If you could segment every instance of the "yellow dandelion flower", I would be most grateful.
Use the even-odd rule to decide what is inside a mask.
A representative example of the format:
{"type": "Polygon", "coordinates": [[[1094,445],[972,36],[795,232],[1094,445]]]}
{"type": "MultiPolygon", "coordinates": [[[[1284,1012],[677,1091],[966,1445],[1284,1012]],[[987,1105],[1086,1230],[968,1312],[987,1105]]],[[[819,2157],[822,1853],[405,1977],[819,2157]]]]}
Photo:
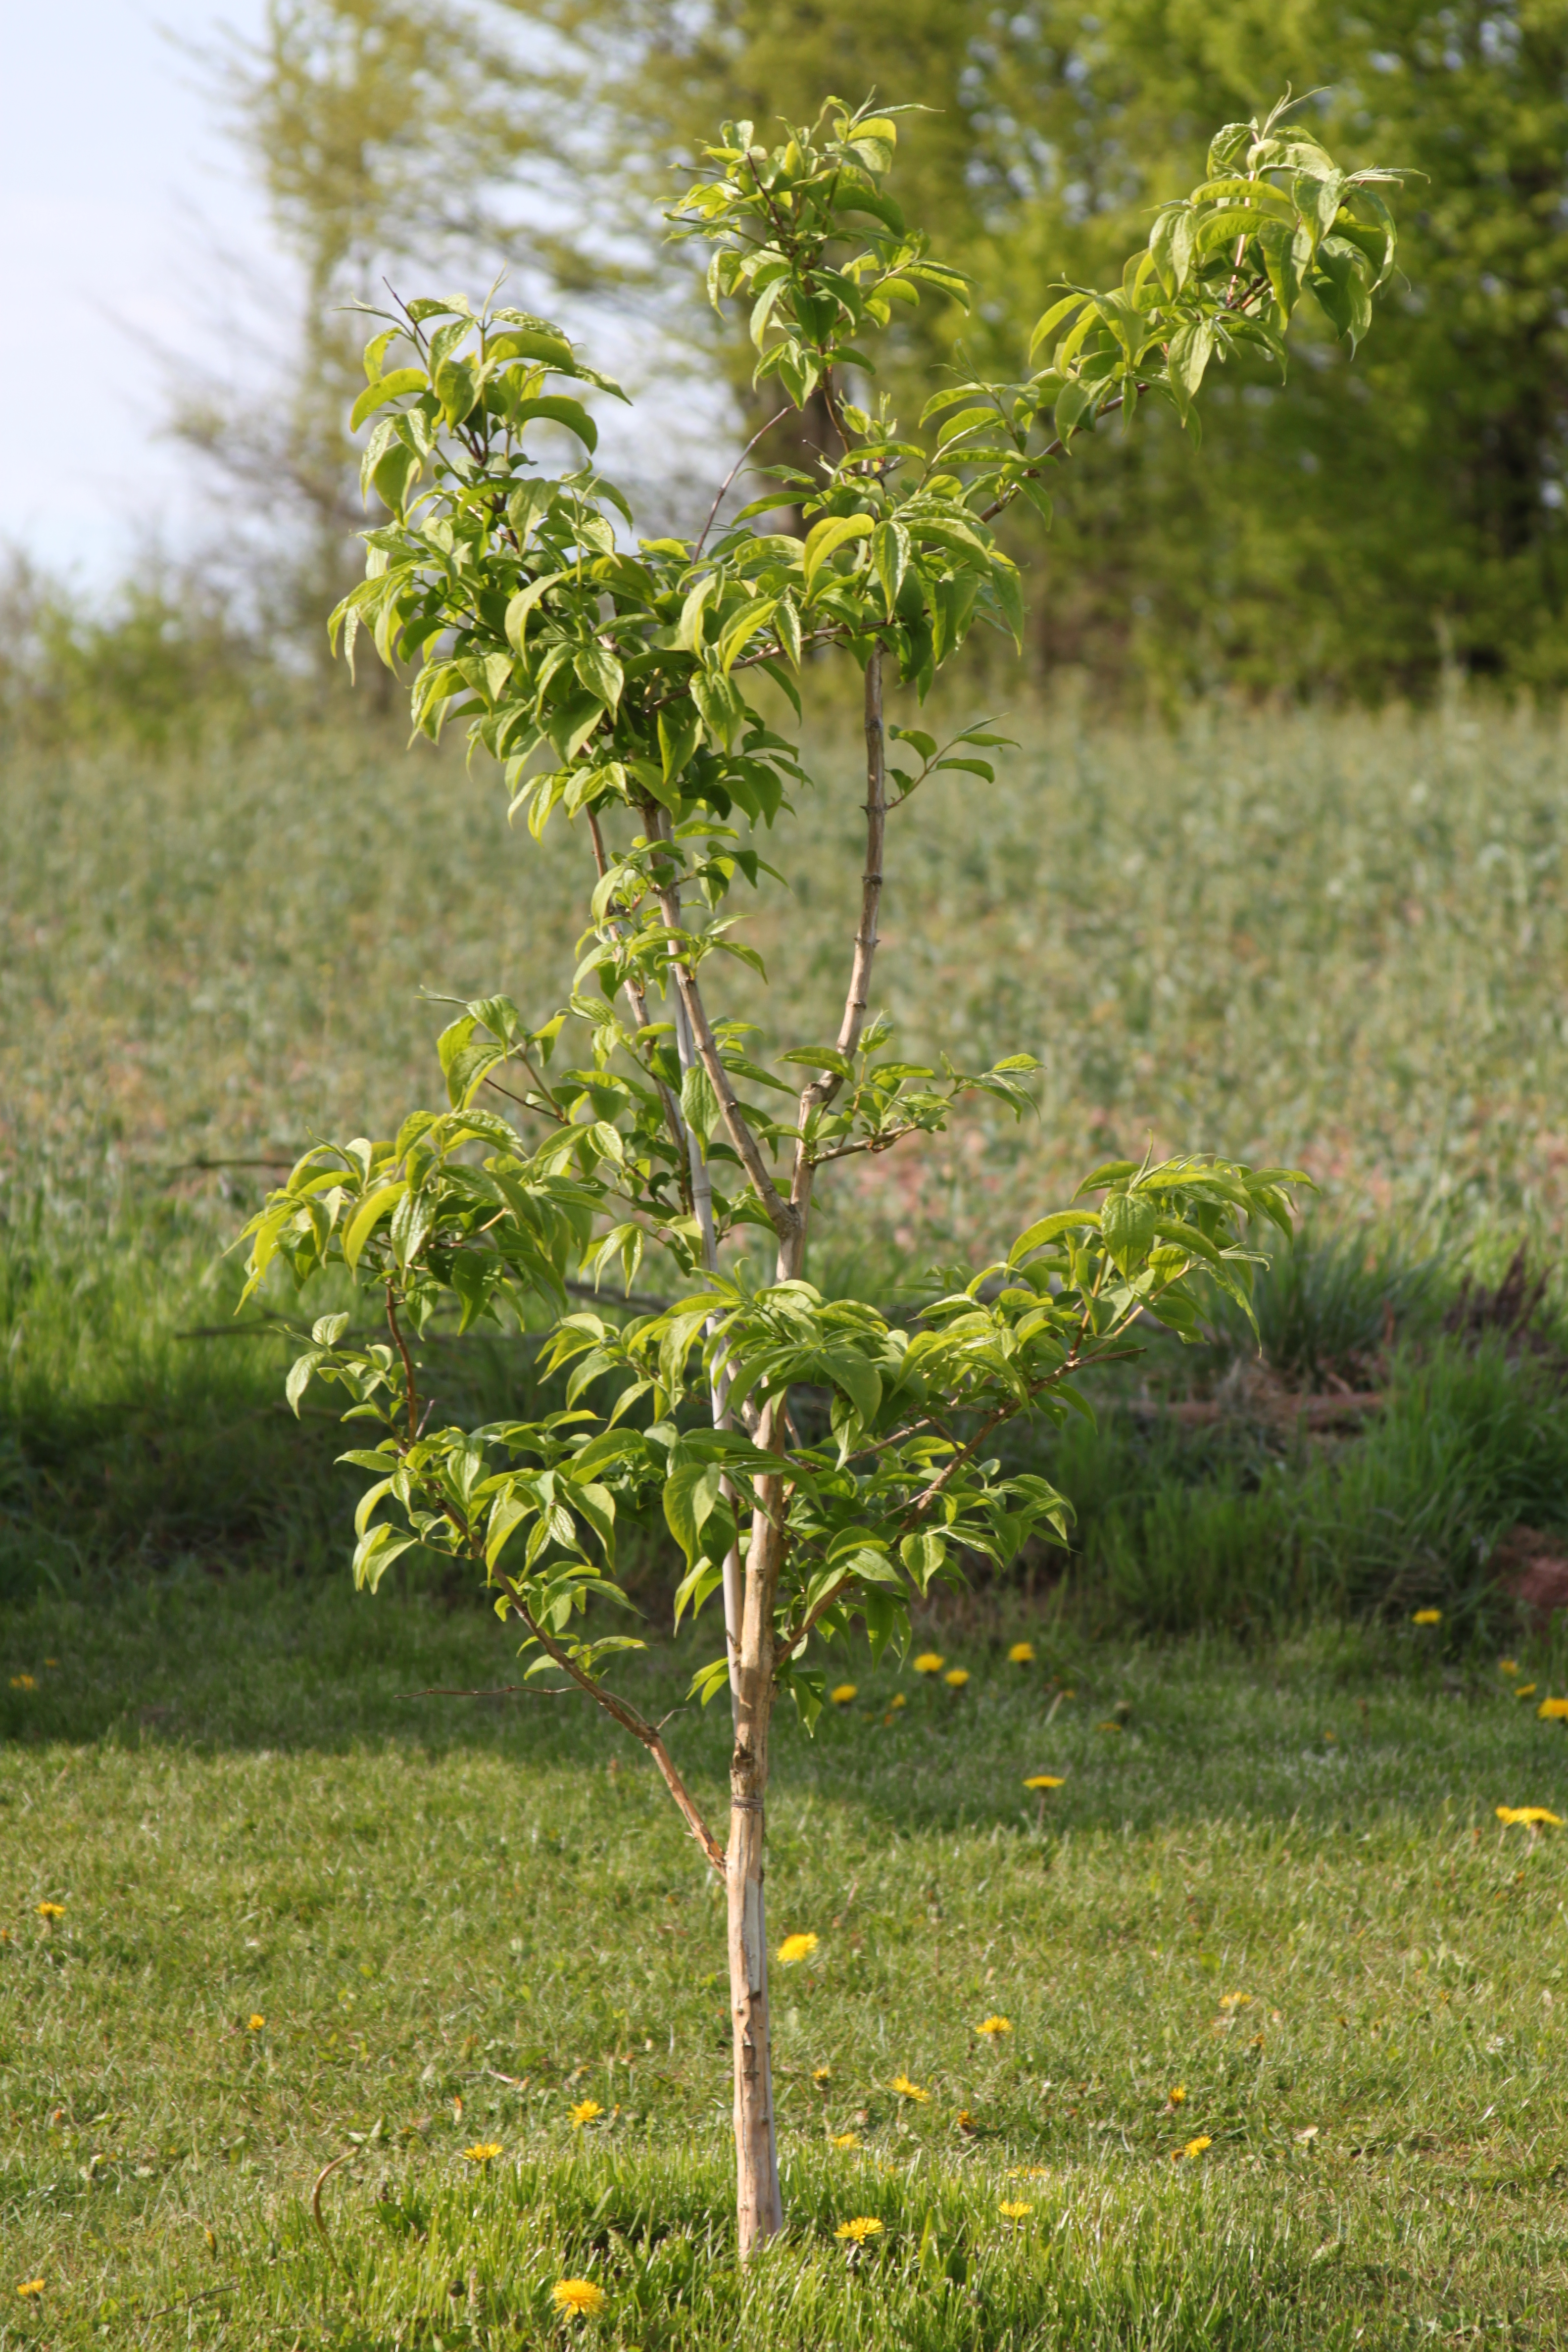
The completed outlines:
{"type": "Polygon", "coordinates": [[[1537,1709],[1538,1718],[1547,1720],[1560,1720],[1568,1719],[1568,1698],[1547,1696],[1537,1709]]]}
{"type": "Polygon", "coordinates": [[[907,1705],[907,1695],[902,1693],[897,1693],[890,1699],[889,1703],[889,1710],[896,1710],[904,1708],[907,1705]]]}
{"type": "Polygon", "coordinates": [[[575,2315],[596,2316],[605,2310],[607,2299],[603,2290],[592,2282],[581,2279],[563,2279],[557,2282],[552,2290],[552,2300],[559,2311],[575,2315]]]}
{"type": "Polygon", "coordinates": [[[832,2137],[831,2144],[834,2148],[843,2150],[854,2148],[859,2145],[858,2136],[851,2130],[832,2137]]]}
{"type": "Polygon", "coordinates": [[[1099,1731],[1105,1732],[1119,1733],[1123,1730],[1123,1727],[1119,1721],[1109,1719],[1098,1723],[1096,1727],[1099,1731]]]}
{"type": "Polygon", "coordinates": [[[60,1918],[65,1916],[65,1906],[50,1901],[40,1901],[36,1907],[37,1916],[47,1920],[60,1918]]]}
{"type": "Polygon", "coordinates": [[[262,2032],[266,2025],[266,2017],[260,2013],[250,2013],[247,2021],[247,2030],[254,2033],[262,2032]]]}
{"type": "Polygon", "coordinates": [[[575,2129],[581,2129],[602,2115],[604,2110],[601,2103],[590,2098],[572,2105],[569,2112],[572,2126],[575,2129]]]}
{"type": "Polygon", "coordinates": [[[778,1948],[776,1957],[780,1965],[787,1967],[794,1965],[810,1957],[818,1948],[819,1939],[816,1934],[807,1932],[793,1934],[785,1937],[778,1948]]]}
{"type": "Polygon", "coordinates": [[[890,2086],[898,2095],[917,2103],[927,2103],[931,2095],[929,2091],[916,2084],[905,2074],[894,2078],[890,2086]]]}
{"type": "Polygon", "coordinates": [[[1439,1624],[1442,1621],[1443,1612],[1435,1608],[1426,1608],[1414,1612],[1411,1622],[1417,1626],[1428,1627],[1439,1624]]]}
{"type": "Polygon", "coordinates": [[[1220,2010],[1227,2011],[1252,2006],[1252,1995],[1240,1991],[1235,1991],[1221,1997],[1219,2002],[1220,2010]]]}
{"type": "Polygon", "coordinates": [[[58,1668],[59,1663],[58,1659],[53,1657],[46,1657],[43,1662],[46,1667],[52,1668],[58,1668]]]}
{"type": "Polygon", "coordinates": [[[40,2276],[18,2284],[16,2291],[18,2296],[26,2298],[35,2297],[43,2294],[46,2281],[40,2276]]]}
{"type": "Polygon", "coordinates": [[[1026,1641],[1020,1641],[1011,1646],[1007,1654],[1008,1662],[1016,1664],[1026,1664],[1035,1662],[1036,1654],[1032,1644],[1026,1641]]]}
{"type": "Polygon", "coordinates": [[[998,2210],[1003,2217],[1010,2221],[1018,2221],[1028,2217],[1034,2210],[1032,2202],[1019,2200],[1005,2200],[999,2202],[998,2210]]]}
{"type": "Polygon", "coordinates": [[[1173,2109],[1176,2108],[1184,2104],[1187,2095],[1184,2084],[1178,2084],[1172,2087],[1167,2094],[1167,2105],[1173,2109]]]}
{"type": "Polygon", "coordinates": [[[463,2150],[464,2157],[472,2163],[481,2166],[489,2164],[502,2152],[503,2144],[496,2142],[485,2142],[473,2145],[463,2150]]]}
{"type": "Polygon", "coordinates": [[[1014,2179],[1043,2179],[1050,2177],[1050,2168],[1039,2165],[1032,2165],[1010,2168],[1007,2177],[1014,2179]]]}
{"type": "Polygon", "coordinates": [[[1005,2016],[993,2014],[975,2027],[975,2032],[980,2034],[994,2037],[1011,2033],[1013,2030],[1011,2022],[1005,2016]]]}
{"type": "Polygon", "coordinates": [[[1025,1779],[1023,1784],[1027,1790],[1039,1790],[1058,1788],[1066,1783],[1062,1777],[1045,1774],[1037,1774],[1025,1779]]]}
{"type": "Polygon", "coordinates": [[[1072,1700],[1076,1698],[1076,1690],[1072,1688],[1063,1688],[1058,1695],[1063,1701],[1072,1700]]]}
{"type": "Polygon", "coordinates": [[[1510,1658],[1505,1658],[1499,1661],[1499,1670],[1505,1675],[1511,1676],[1517,1675],[1520,1670],[1517,1661],[1510,1658]]]}
{"type": "Polygon", "coordinates": [[[1189,2159],[1197,2158],[1212,2145],[1211,2137],[1205,2135],[1197,2137],[1188,2141],[1179,2154],[1189,2159]]]}
{"type": "Polygon", "coordinates": [[[812,2081],[820,2086],[831,2081],[831,2069],[825,2064],[813,2069],[812,2074],[812,2081]]]}
{"type": "Polygon", "coordinates": [[[879,2218],[866,2216],[856,2216],[840,2224],[835,2232],[837,2239],[852,2241],[858,2245],[863,2245],[868,2239],[882,2233],[885,2226],[879,2218]]]}
{"type": "Polygon", "coordinates": [[[1500,1805],[1496,1809],[1497,1817],[1506,1825],[1539,1825],[1563,1826],[1563,1819],[1542,1806],[1508,1807],[1500,1805]]]}
{"type": "Polygon", "coordinates": [[[29,1674],[25,1673],[10,1676],[10,1686],[14,1689],[26,1691],[35,1690],[37,1686],[35,1677],[29,1674]]]}
{"type": "Polygon", "coordinates": [[[969,1669],[954,1668],[946,1673],[943,1677],[944,1682],[948,1686],[956,1690],[963,1688],[971,1678],[969,1669]]]}
{"type": "Polygon", "coordinates": [[[927,1652],[920,1654],[912,1662],[914,1671],[923,1675],[931,1675],[941,1672],[945,1664],[944,1655],[932,1652],[927,1652]]]}
{"type": "Polygon", "coordinates": [[[833,1688],[829,1695],[830,1702],[837,1706],[845,1706],[850,1704],[858,1695],[858,1686],[851,1683],[844,1683],[833,1688]]]}
{"type": "Polygon", "coordinates": [[[1513,1694],[1517,1699],[1522,1700],[1535,1695],[1538,1685],[1534,1682],[1518,1685],[1513,1694]]]}

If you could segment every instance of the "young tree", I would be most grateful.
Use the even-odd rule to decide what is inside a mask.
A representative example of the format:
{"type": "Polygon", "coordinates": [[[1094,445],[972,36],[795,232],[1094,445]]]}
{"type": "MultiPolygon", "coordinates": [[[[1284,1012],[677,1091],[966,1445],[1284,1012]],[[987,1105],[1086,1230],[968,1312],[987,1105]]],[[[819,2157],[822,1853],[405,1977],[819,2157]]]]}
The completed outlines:
{"type": "Polygon", "coordinates": [[[952,382],[927,403],[934,446],[853,395],[872,367],[864,345],[923,294],[966,299],[888,193],[895,116],[836,100],[772,150],[729,124],[671,215],[675,236],[710,244],[712,299],[748,307],[759,378],[796,411],[820,394],[837,445],[697,543],[630,540],[626,501],[589,464],[552,478],[531,458],[534,427],[548,421],[595,448],[583,384],[613,394],[554,326],[510,309],[412,300],[371,341],[355,422],[377,415],[363,470],[395,520],[368,533],[367,577],[339,610],[349,650],[363,627],[386,663],[413,660],[416,724],[464,716],[536,838],[557,808],[585,829],[595,866],[584,952],[567,1002],[537,1026],[505,995],[474,1001],[439,1040],[448,1107],[411,1112],[392,1139],[312,1148],[249,1226],[251,1289],[282,1259],[301,1284],[331,1264],[383,1303],[386,1341],[351,1346],[347,1314],[323,1316],[288,1378],[295,1407],[312,1377],[338,1384],[379,1435],[344,1458],[373,1475],[357,1511],[356,1582],[370,1589],[412,1544],[471,1560],[539,1671],[561,1674],[647,1748],[727,1895],[742,2253],[781,2226],[769,2054],[763,1828],[773,1709],[786,1690],[810,1726],[822,1702],[822,1650],[862,1630],[875,1653],[906,1641],[911,1603],[979,1557],[1005,1569],[1037,1522],[1065,1532],[1067,1504],[1039,1475],[1005,1474],[987,1446],[1014,1415],[1081,1410],[1080,1375],[1130,1350],[1142,1317],[1190,1334],[1198,1276],[1247,1303],[1250,1219],[1289,1225],[1287,1174],[1194,1158],[1097,1169],[1068,1209],[1029,1221],[1001,1264],[945,1270],[906,1325],[812,1287],[805,1255],[817,1171],[940,1129],[969,1090],[1024,1109],[1027,1054],[973,1074],[900,1061],[870,1003],[888,826],[933,772],[973,776],[980,821],[998,738],[973,726],[945,743],[886,717],[890,679],[924,695],[977,620],[1020,636],[1022,588],[989,526],[1111,412],[1162,399],[1188,423],[1208,363],[1248,344],[1274,354],[1306,289],[1354,342],[1392,265],[1394,230],[1373,173],[1348,175],[1279,116],[1220,131],[1203,185],[1163,208],[1116,289],[1064,289],[1036,330],[1033,373],[1013,383],[952,382]],[[727,955],[756,962],[725,908],[806,777],[793,742],[747,695],[763,676],[791,706],[834,653],[864,673],[865,856],[839,1029],[775,1057],[802,1080],[756,1064],[715,982],[727,955]],[[617,1603],[616,1528],[658,1506],[686,1561],[676,1620],[721,1592],[725,1646],[693,1684],[705,1701],[728,1687],[734,1725],[728,1846],[702,1819],[658,1730],[605,1677],[631,1636],[606,1632],[588,1602],[617,1603]],[[432,1316],[534,1318],[549,1312],[545,1369],[570,1367],[565,1410],[533,1420],[435,1427],[413,1350],[432,1316]],[[569,1287],[618,1272],[628,1289],[651,1255],[675,1299],[641,1315],[573,1308],[569,1287]],[[784,495],[799,499],[804,538],[757,528],[784,495]],[[762,1234],[774,1264],[761,1270],[740,1246],[762,1234]]]}

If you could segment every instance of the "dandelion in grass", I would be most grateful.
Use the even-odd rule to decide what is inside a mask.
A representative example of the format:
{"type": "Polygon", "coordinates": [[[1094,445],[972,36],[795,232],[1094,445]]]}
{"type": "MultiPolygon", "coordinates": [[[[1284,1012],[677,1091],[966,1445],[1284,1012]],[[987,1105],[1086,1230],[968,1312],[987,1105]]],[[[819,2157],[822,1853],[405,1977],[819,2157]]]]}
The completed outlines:
{"type": "Polygon", "coordinates": [[[1025,1640],[1013,1643],[1007,1654],[1008,1663],[1020,1665],[1035,1663],[1036,1655],[1033,1645],[1025,1640]]]}
{"type": "Polygon", "coordinates": [[[978,2118],[968,2108],[963,2108],[956,2114],[955,2122],[957,2129],[967,2137],[973,2137],[980,2132],[982,2127],[978,2118]]]}
{"type": "Polygon", "coordinates": [[[816,1933],[806,1932],[793,1934],[785,1937],[779,1947],[776,1957],[780,1965],[786,1967],[795,1965],[809,1958],[818,1948],[819,1938],[816,1933]]]}
{"type": "Polygon", "coordinates": [[[1510,1677],[1517,1676],[1520,1671],[1518,1662],[1510,1658],[1505,1658],[1499,1661],[1499,1671],[1510,1677]]]}
{"type": "Polygon", "coordinates": [[[1538,1717],[1546,1720],[1568,1720],[1568,1698],[1547,1696],[1537,1709],[1538,1717]]]}
{"type": "Polygon", "coordinates": [[[1184,2084],[1176,2084],[1170,2089],[1167,2095],[1167,2106],[1169,2110],[1173,2111],[1183,2105],[1185,2102],[1187,2095],[1184,2084]]]}
{"type": "Polygon", "coordinates": [[[65,1906],[47,1900],[39,1902],[36,1907],[37,1916],[47,1921],[61,1918],[65,1916],[65,1906]]]}
{"type": "Polygon", "coordinates": [[[880,2219],[868,2216],[855,2216],[839,2224],[835,2233],[837,2239],[852,2241],[857,2246],[863,2245],[868,2240],[883,2232],[884,2225],[880,2219]]]}
{"type": "Polygon", "coordinates": [[[1034,2208],[1030,2201],[1020,2200],[1004,2200],[999,2202],[998,2210],[1002,2217],[1012,2221],[1023,2221],[1032,2214],[1034,2208]]]}
{"type": "Polygon", "coordinates": [[[552,2299],[558,2311],[575,2316],[596,2316],[605,2309],[607,2299],[603,2290],[593,2282],[582,2279],[562,2279],[552,2288],[552,2299]]]}
{"type": "Polygon", "coordinates": [[[1119,1721],[1108,1719],[1098,1723],[1096,1727],[1100,1732],[1119,1733],[1122,1732],[1123,1727],[1119,1721]]]}
{"type": "Polygon", "coordinates": [[[1439,1624],[1442,1621],[1443,1612],[1437,1608],[1426,1608],[1414,1612],[1411,1622],[1416,1626],[1430,1627],[1439,1624]]]}
{"type": "Polygon", "coordinates": [[[889,1711],[903,1709],[908,1704],[906,1694],[897,1693],[890,1699],[889,1703],[889,1711]]]}
{"type": "Polygon", "coordinates": [[[1518,1685],[1513,1694],[1516,1699],[1523,1700],[1535,1696],[1538,1686],[1534,1682],[1518,1685]]]}
{"type": "Polygon", "coordinates": [[[31,1691],[37,1687],[36,1678],[29,1674],[25,1673],[10,1676],[10,1685],[14,1690],[31,1691]]]}
{"type": "Polygon", "coordinates": [[[1043,1791],[1065,1785],[1064,1777],[1046,1774],[1036,1774],[1026,1778],[1023,1784],[1026,1789],[1036,1791],[1043,1791]]]}
{"type": "Polygon", "coordinates": [[[930,2092],[915,2084],[904,2073],[894,2078],[890,2086],[899,2095],[918,2104],[928,2103],[931,2095],[930,2092]]]}
{"type": "Polygon", "coordinates": [[[247,2031],[253,2033],[260,2033],[266,2027],[266,2017],[260,2013],[251,2013],[247,2020],[247,2031]]]}
{"type": "Polygon", "coordinates": [[[1013,2032],[1012,2022],[1006,2017],[997,2014],[989,2017],[978,2024],[974,2030],[979,2034],[993,2038],[1009,2034],[1013,2032]]]}
{"type": "Polygon", "coordinates": [[[844,1683],[833,1688],[829,1695],[830,1702],[837,1706],[847,1706],[858,1696],[858,1686],[851,1683],[844,1683]]]}
{"type": "Polygon", "coordinates": [[[1220,1997],[1219,2006],[1222,2011],[1230,2011],[1252,2006],[1252,1996],[1243,1991],[1235,1991],[1220,1997]]]}
{"type": "Polygon", "coordinates": [[[1500,1805],[1495,1809],[1497,1816],[1504,1825],[1525,1825],[1533,1828],[1541,1826],[1563,1826],[1563,1819],[1542,1806],[1511,1807],[1500,1805]]]}
{"type": "Polygon", "coordinates": [[[860,2144],[858,2134],[852,2131],[847,2131],[832,2137],[831,2144],[834,2148],[839,2150],[847,2150],[858,2147],[860,2144]]]}
{"type": "Polygon", "coordinates": [[[1007,2178],[1015,2179],[1043,2179],[1050,2177],[1050,2168],[1044,2166],[1035,2165],[1010,2168],[1007,2178]]]}
{"type": "Polygon", "coordinates": [[[58,1668],[59,1663],[58,1659],[53,1657],[46,1657],[43,1662],[47,1668],[58,1668]]]}
{"type": "Polygon", "coordinates": [[[971,1677],[968,1670],[961,1668],[953,1668],[946,1673],[943,1677],[946,1685],[955,1690],[960,1690],[965,1687],[971,1677]]]}
{"type": "Polygon", "coordinates": [[[912,1663],[914,1671],[920,1674],[929,1675],[940,1673],[945,1664],[945,1656],[934,1652],[926,1652],[916,1656],[912,1663]]]}
{"type": "Polygon", "coordinates": [[[45,2279],[41,2276],[18,2283],[16,2292],[19,2297],[27,2298],[37,2297],[44,2294],[45,2279]]]}
{"type": "Polygon", "coordinates": [[[602,2104],[590,2098],[572,2105],[569,2112],[573,2129],[582,2129],[604,2114],[602,2104]]]}
{"type": "Polygon", "coordinates": [[[826,2064],[815,2067],[812,2072],[812,2081],[819,2086],[824,2086],[832,2080],[831,2070],[826,2064]]]}
{"type": "Polygon", "coordinates": [[[487,2166],[502,2153],[503,2144],[496,2142],[485,2142],[473,2145],[464,2149],[463,2154],[466,2159],[478,2166],[487,2166]]]}
{"type": "Polygon", "coordinates": [[[1190,2139],[1181,2150],[1173,2152],[1176,2158],[1196,2159],[1213,2144],[1210,2136],[1203,2135],[1190,2139]]]}

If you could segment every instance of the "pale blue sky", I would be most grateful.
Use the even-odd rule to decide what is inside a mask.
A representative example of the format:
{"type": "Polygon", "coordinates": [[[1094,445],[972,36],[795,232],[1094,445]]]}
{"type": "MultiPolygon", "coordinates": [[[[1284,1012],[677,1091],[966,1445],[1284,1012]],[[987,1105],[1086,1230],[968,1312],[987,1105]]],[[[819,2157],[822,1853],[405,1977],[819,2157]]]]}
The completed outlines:
{"type": "Polygon", "coordinates": [[[224,299],[220,251],[287,282],[270,247],[260,201],[218,134],[195,68],[163,33],[201,40],[226,23],[248,33],[260,26],[260,0],[0,0],[0,51],[5,130],[0,139],[0,312],[5,346],[0,372],[0,540],[95,585],[114,578],[142,528],[157,527],[176,545],[194,527],[187,467],[159,441],[166,404],[156,346],[195,361],[215,350],[212,319],[224,299]]]}

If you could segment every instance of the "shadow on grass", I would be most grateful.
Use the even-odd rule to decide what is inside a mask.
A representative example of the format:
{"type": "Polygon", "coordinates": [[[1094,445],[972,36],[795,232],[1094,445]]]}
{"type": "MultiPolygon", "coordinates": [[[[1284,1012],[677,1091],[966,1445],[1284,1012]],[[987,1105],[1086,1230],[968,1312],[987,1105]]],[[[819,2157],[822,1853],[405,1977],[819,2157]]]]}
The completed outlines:
{"type": "MultiPolygon", "coordinates": [[[[1381,1631],[1323,1621],[1288,1640],[1246,1645],[1226,1634],[1153,1643],[1130,1637],[1090,1642],[1063,1616],[1015,1610],[1005,1626],[931,1634],[971,1677],[962,1691],[889,1663],[861,1664],[854,1699],[828,1711],[812,1739],[786,1706],[775,1729],[774,1816],[780,1826],[795,1806],[853,1807],[873,1834],[942,1828],[1011,1829],[1043,1839],[1185,1818],[1247,1815],[1348,1822],[1384,1809],[1469,1801],[1480,1758],[1504,1795],[1560,1767],[1563,1728],[1511,1695],[1522,1680],[1543,1691],[1568,1687],[1568,1638],[1542,1639],[1510,1680],[1489,1654],[1446,1660],[1433,1628],[1381,1631]],[[1035,1658],[1011,1664],[1005,1642],[1027,1633],[1035,1658]],[[1037,1798],[1023,1783],[1046,1771],[1064,1785],[1037,1798]]],[[[153,1746],[187,1752],[355,1753],[387,1747],[435,1758],[466,1750],[501,1757],[527,1773],[615,1769],[663,1801],[643,1752],[576,1696],[489,1696],[522,1680],[512,1640],[481,1605],[450,1608],[421,1592],[358,1596],[343,1582],[191,1577],[82,1602],[47,1594],[0,1615],[0,1742],[16,1748],[153,1746]]],[[[666,1735],[683,1771],[722,1835],[729,1724],[722,1702],[702,1710],[685,1692],[714,1641],[705,1623],[692,1639],[620,1662],[614,1682],[652,1718],[676,1711],[666,1735]]]]}

